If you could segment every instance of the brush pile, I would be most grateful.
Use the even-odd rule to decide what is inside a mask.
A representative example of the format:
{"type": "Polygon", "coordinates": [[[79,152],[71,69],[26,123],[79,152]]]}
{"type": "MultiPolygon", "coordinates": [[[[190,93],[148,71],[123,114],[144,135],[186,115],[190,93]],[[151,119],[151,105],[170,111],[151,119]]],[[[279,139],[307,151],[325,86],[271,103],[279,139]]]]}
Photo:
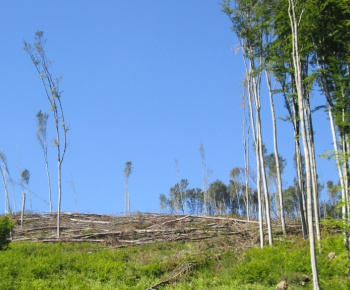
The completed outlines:
{"type": "Polygon", "coordinates": [[[219,238],[226,239],[243,248],[259,245],[258,222],[225,217],[182,215],[154,214],[148,213],[138,213],[126,216],[118,216],[91,214],[65,213],[61,213],[61,236],[57,239],[56,230],[56,214],[25,214],[23,227],[20,226],[20,216],[15,216],[17,223],[14,230],[13,241],[30,241],[50,243],[51,242],[84,242],[99,243],[118,248],[134,245],[144,245],[150,243],[170,241],[198,241],[219,238]]]}

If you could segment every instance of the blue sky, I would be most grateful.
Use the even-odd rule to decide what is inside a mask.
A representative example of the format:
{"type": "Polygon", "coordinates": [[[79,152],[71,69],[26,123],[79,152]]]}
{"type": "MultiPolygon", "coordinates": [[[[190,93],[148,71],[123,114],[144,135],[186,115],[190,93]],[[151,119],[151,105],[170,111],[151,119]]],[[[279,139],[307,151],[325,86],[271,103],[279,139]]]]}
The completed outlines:
{"type": "MultiPolygon", "coordinates": [[[[49,113],[49,104],[35,69],[23,47],[23,40],[33,42],[35,31],[42,30],[47,41],[46,53],[54,62],[51,69],[55,77],[62,76],[61,88],[64,92],[62,98],[66,119],[69,126],[69,145],[63,167],[63,188],[62,211],[75,211],[73,191],[68,183],[74,178],[79,212],[114,214],[123,213],[124,162],[132,161],[134,168],[129,181],[129,188],[132,211],[159,211],[159,194],[166,193],[177,181],[174,159],[178,159],[180,178],[188,179],[190,187],[202,187],[201,176],[200,141],[204,145],[207,165],[212,171],[210,182],[219,179],[228,184],[230,169],[244,166],[241,131],[242,113],[240,106],[241,84],[244,72],[241,55],[234,52],[234,47],[238,42],[230,28],[230,21],[216,1],[155,1],[81,1],[21,1],[3,1],[0,5],[0,33],[2,40],[0,51],[0,149],[5,153],[13,180],[18,180],[20,170],[27,169],[31,172],[30,189],[41,198],[32,195],[33,210],[43,212],[48,210],[48,205],[41,199],[48,200],[47,185],[43,155],[35,136],[36,128],[35,114],[40,110],[49,113]]],[[[295,174],[292,162],[294,151],[291,125],[278,120],[280,153],[289,162],[283,178],[285,186],[290,185],[295,174]]],[[[332,148],[330,131],[325,112],[315,112],[316,151],[318,155],[332,148]]],[[[337,179],[334,162],[318,159],[320,183],[337,179]]],[[[263,103],[263,131],[268,151],[272,151],[272,132],[268,101],[263,103]]],[[[50,148],[49,157],[53,186],[53,206],[57,208],[56,164],[54,148],[50,148]]],[[[280,100],[276,96],[277,116],[284,117],[286,113],[280,100]]],[[[21,198],[21,189],[14,186],[18,211],[21,198]]],[[[316,93],[312,101],[313,107],[323,102],[323,98],[316,93]]],[[[53,138],[53,121],[50,117],[48,131],[49,139],[53,138]]],[[[1,185],[0,213],[4,212],[4,193],[1,185]]],[[[255,168],[253,157],[250,165],[255,168]]]]}

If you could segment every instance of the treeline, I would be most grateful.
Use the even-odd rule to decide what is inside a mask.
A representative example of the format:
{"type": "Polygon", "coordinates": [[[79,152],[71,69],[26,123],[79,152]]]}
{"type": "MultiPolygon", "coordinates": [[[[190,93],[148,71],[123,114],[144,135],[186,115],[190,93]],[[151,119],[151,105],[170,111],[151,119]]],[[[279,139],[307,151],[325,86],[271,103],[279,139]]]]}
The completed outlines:
{"type": "MultiPolygon", "coordinates": [[[[198,194],[197,206],[201,204],[203,195],[203,213],[208,214],[219,214],[230,212],[246,213],[247,218],[257,215],[259,222],[260,244],[263,248],[266,238],[272,247],[273,241],[271,219],[275,217],[281,222],[282,232],[286,232],[285,217],[292,216],[299,217],[304,238],[310,240],[310,252],[314,289],[319,289],[315,244],[321,245],[320,220],[322,216],[331,215],[342,220],[338,225],[343,228],[345,252],[349,253],[350,236],[349,227],[350,199],[349,193],[350,165],[350,0],[223,0],[222,9],[232,22],[231,28],[239,42],[236,47],[236,52],[241,52],[244,65],[243,93],[241,97],[244,115],[243,124],[244,186],[236,191],[234,185],[225,185],[218,181],[208,185],[203,177],[203,192],[198,194]],[[329,121],[333,145],[324,156],[335,160],[339,179],[336,185],[328,183],[327,188],[332,197],[328,204],[320,203],[320,191],[322,187],[318,180],[314,133],[313,113],[320,109],[324,110],[329,121]],[[276,114],[286,116],[285,121],[289,121],[294,135],[283,137],[285,141],[289,139],[294,148],[295,178],[293,186],[283,190],[282,174],[283,168],[278,151],[278,129],[276,123],[276,114]],[[273,155],[275,170],[275,184],[269,184],[269,167],[264,156],[264,136],[262,132],[270,129],[273,134],[273,155]],[[274,100],[275,96],[284,99],[285,112],[275,112],[274,100]],[[253,146],[256,166],[255,176],[251,178],[250,155],[251,142],[253,146]],[[312,107],[311,98],[316,90],[323,100],[323,106],[312,107]],[[261,109],[264,100],[270,101],[271,116],[264,116],[261,109]],[[271,127],[262,128],[262,118],[272,119],[271,127]],[[340,213],[334,207],[340,191],[340,213]],[[267,90],[261,90],[263,80],[266,84],[267,90]],[[232,192],[241,192],[236,196],[232,192]],[[268,232],[265,238],[265,228],[268,232]]],[[[188,204],[186,182],[176,184],[171,190],[168,197],[161,196],[162,203],[173,211],[187,211],[188,204]]]]}
{"type": "MultiPolygon", "coordinates": [[[[204,191],[200,188],[190,188],[188,179],[182,179],[169,189],[169,194],[160,194],[159,199],[161,209],[169,213],[176,214],[180,214],[203,215],[207,213],[210,215],[223,215],[228,214],[238,216],[247,216],[249,213],[249,218],[258,218],[258,195],[256,187],[246,186],[244,179],[245,168],[235,168],[231,170],[229,184],[226,184],[220,180],[210,183],[207,192],[209,202],[206,209],[204,206],[204,191]]],[[[331,217],[337,219],[341,219],[341,209],[337,204],[341,198],[339,185],[335,185],[332,181],[328,181],[327,186],[328,200],[324,200],[320,205],[320,215],[323,219],[331,217]]],[[[284,216],[292,220],[300,218],[301,214],[300,210],[297,185],[292,185],[282,191],[284,203],[284,216]]],[[[270,196],[270,208],[274,218],[278,218],[279,206],[279,196],[276,190],[276,176],[272,167],[269,172],[270,196]]],[[[255,177],[255,173],[251,171],[250,176],[253,181],[255,177]]],[[[323,189],[324,185],[319,184],[319,190],[323,189]]],[[[272,153],[269,158],[273,157],[272,153]]],[[[294,182],[297,182],[295,178],[294,182]]]]}
{"type": "MultiPolygon", "coordinates": [[[[320,246],[321,237],[320,226],[320,215],[322,206],[319,199],[319,187],[315,149],[313,112],[321,108],[326,110],[332,134],[333,147],[326,155],[336,160],[341,196],[341,214],[346,252],[349,253],[350,233],[348,229],[350,205],[349,201],[350,159],[350,32],[350,0],[239,0],[233,1],[227,0],[222,3],[223,11],[232,21],[232,29],[238,39],[237,51],[241,51],[245,68],[245,75],[243,83],[245,90],[242,99],[245,114],[244,118],[246,127],[243,131],[244,137],[244,151],[246,167],[249,160],[246,156],[249,152],[249,139],[253,142],[257,167],[257,186],[259,214],[260,239],[261,247],[264,247],[264,235],[263,222],[266,221],[269,245],[273,245],[270,199],[272,195],[269,189],[263,151],[262,116],[261,107],[263,98],[269,100],[271,110],[274,153],[275,157],[279,156],[274,100],[276,96],[284,99],[287,116],[286,121],[290,122],[295,134],[289,138],[295,149],[296,188],[304,239],[310,240],[310,252],[314,289],[319,289],[319,285],[315,247],[315,239],[320,246]],[[314,90],[319,90],[323,96],[324,106],[313,108],[310,103],[314,90]],[[267,83],[267,91],[263,92],[260,87],[263,80],[267,83]],[[265,196],[265,203],[261,201],[265,196]]],[[[280,210],[277,214],[281,222],[283,232],[285,232],[285,204],[282,186],[280,164],[279,159],[275,158],[278,182],[279,206],[280,210]]],[[[288,136],[282,136],[286,140],[288,136]]]]}

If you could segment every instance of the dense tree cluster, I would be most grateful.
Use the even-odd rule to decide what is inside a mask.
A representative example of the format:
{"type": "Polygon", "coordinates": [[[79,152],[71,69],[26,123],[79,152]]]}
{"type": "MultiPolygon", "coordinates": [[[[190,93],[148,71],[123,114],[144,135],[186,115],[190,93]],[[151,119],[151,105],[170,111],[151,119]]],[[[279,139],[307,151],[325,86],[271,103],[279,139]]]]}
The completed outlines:
{"type": "MultiPolygon", "coordinates": [[[[161,209],[167,212],[177,214],[181,214],[202,215],[207,213],[210,215],[223,215],[228,214],[238,216],[247,216],[249,213],[249,218],[258,218],[258,198],[256,186],[256,175],[253,171],[249,172],[251,186],[246,187],[245,178],[245,168],[236,168],[231,169],[229,182],[227,185],[219,179],[209,184],[207,192],[208,198],[207,209],[205,209],[204,200],[204,191],[200,188],[189,188],[189,181],[181,178],[180,182],[171,187],[168,194],[160,194],[159,199],[161,209]],[[248,200],[246,197],[246,192],[248,192],[248,200]]],[[[273,218],[279,219],[279,197],[276,182],[276,169],[274,159],[274,152],[265,156],[265,160],[269,192],[271,192],[270,199],[271,210],[273,218]]],[[[324,200],[320,206],[320,216],[324,218],[341,218],[341,212],[337,206],[340,196],[340,187],[332,182],[328,180],[327,185],[328,200],[324,200]]],[[[295,177],[294,184],[282,190],[284,209],[284,214],[287,219],[292,220],[300,218],[300,209],[298,199],[298,187],[297,180],[295,177]]],[[[279,156],[282,174],[286,164],[286,160],[281,156],[279,156]]],[[[305,182],[305,166],[303,168],[304,184],[305,182]]],[[[318,189],[323,190],[323,185],[319,184],[318,189]]]]}
{"type": "MultiPolygon", "coordinates": [[[[223,11],[232,20],[232,29],[239,40],[237,50],[241,50],[245,67],[244,92],[242,103],[244,110],[243,130],[245,169],[231,171],[230,186],[217,181],[203,188],[203,193],[197,197],[204,196],[204,214],[215,214],[236,213],[258,218],[260,226],[260,243],[264,246],[263,222],[267,225],[269,245],[273,245],[272,233],[270,220],[274,217],[281,221],[282,229],[285,233],[285,216],[301,219],[304,238],[309,238],[314,288],[319,290],[315,250],[315,239],[320,242],[320,217],[331,216],[343,220],[344,224],[348,224],[350,209],[349,197],[350,139],[350,6],[349,0],[227,0],[222,3],[223,11]],[[339,179],[339,186],[328,181],[327,188],[329,202],[320,203],[319,193],[322,188],[318,181],[313,123],[313,111],[324,108],[328,117],[333,139],[333,146],[325,155],[336,160],[339,179]],[[294,159],[296,174],[294,185],[282,190],[281,174],[285,163],[278,153],[277,132],[274,103],[274,97],[283,98],[288,115],[286,121],[290,122],[294,131],[294,136],[290,136],[290,141],[295,147],[294,159]],[[264,97],[270,101],[274,142],[274,153],[266,156],[263,140],[262,115],[261,108],[264,97]],[[324,98],[324,104],[313,109],[310,100],[317,89],[324,98]],[[256,171],[249,167],[250,136],[252,140],[256,159],[256,171]],[[267,91],[261,91],[262,80],[266,81],[267,91]],[[334,206],[339,199],[341,203],[341,212],[334,206]],[[245,181],[237,183],[238,171],[245,181]],[[253,180],[256,186],[251,186],[253,180]]],[[[175,193],[182,190],[179,184],[171,189],[169,197],[161,196],[162,204],[170,207],[171,211],[181,212],[175,193]]],[[[345,225],[344,230],[344,244],[349,254],[350,235],[345,225]]]]}
{"type": "MultiPolygon", "coordinates": [[[[272,118],[274,118],[273,96],[283,96],[294,131],[294,137],[290,139],[295,145],[296,176],[299,204],[304,237],[309,237],[314,288],[319,290],[314,240],[314,230],[318,241],[321,239],[319,223],[320,218],[319,191],[315,153],[315,145],[313,131],[312,108],[309,100],[317,84],[325,98],[324,105],[327,109],[334,145],[332,153],[337,163],[342,202],[342,218],[347,223],[349,214],[349,151],[350,75],[349,0],[343,0],[259,0],[236,0],[234,4],[228,0],[223,3],[223,10],[232,20],[232,29],[239,39],[246,70],[245,84],[247,93],[257,166],[257,180],[263,183],[262,189],[258,186],[258,199],[264,192],[266,209],[265,217],[268,228],[269,242],[272,246],[269,208],[268,204],[270,193],[266,184],[266,175],[262,150],[261,117],[260,113],[262,93],[260,87],[263,75],[265,74],[271,105],[272,118]],[[277,85],[273,90],[272,81],[276,81],[277,85]]],[[[262,206],[259,202],[261,240],[263,238],[262,225],[262,206]]],[[[345,246],[349,250],[349,233],[344,230],[345,246]]],[[[280,217],[283,222],[283,195],[280,195],[281,203],[280,217]]],[[[274,133],[275,145],[278,144],[274,133]]],[[[280,162],[276,158],[276,166],[280,162]]]]}

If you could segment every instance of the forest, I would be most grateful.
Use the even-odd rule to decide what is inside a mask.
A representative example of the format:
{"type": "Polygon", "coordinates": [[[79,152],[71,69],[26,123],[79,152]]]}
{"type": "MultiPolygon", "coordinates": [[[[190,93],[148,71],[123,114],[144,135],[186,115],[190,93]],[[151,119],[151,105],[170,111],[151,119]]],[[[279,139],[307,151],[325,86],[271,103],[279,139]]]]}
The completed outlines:
{"type": "MultiPolygon", "coordinates": [[[[261,247],[264,247],[263,222],[267,224],[269,244],[273,245],[271,226],[271,219],[278,219],[284,232],[286,220],[298,218],[301,222],[304,238],[309,238],[312,264],[314,289],[319,289],[315,253],[315,242],[321,241],[320,226],[321,218],[333,218],[348,223],[349,211],[349,164],[350,76],[349,1],[223,1],[223,10],[232,21],[232,30],[240,40],[237,50],[241,50],[245,67],[244,92],[242,102],[245,112],[243,133],[244,141],[245,168],[234,168],[230,173],[230,184],[226,185],[219,180],[207,185],[207,172],[203,167],[203,189],[187,189],[188,180],[181,180],[169,190],[168,198],[163,193],[160,197],[161,206],[171,212],[194,213],[216,215],[230,213],[258,219],[260,223],[261,247]],[[335,158],[339,177],[339,183],[327,182],[327,191],[329,195],[329,203],[319,204],[319,193],[322,186],[318,183],[312,115],[315,110],[323,109],[327,111],[334,146],[325,153],[325,158],[335,158]],[[284,158],[278,154],[277,132],[274,102],[274,98],[283,96],[286,108],[289,112],[288,121],[294,129],[294,138],[290,140],[295,145],[294,166],[296,172],[293,186],[283,190],[281,178],[284,167],[284,158]],[[262,98],[269,98],[271,107],[272,125],[274,140],[274,153],[267,154],[262,136],[261,117],[261,102],[262,98]],[[319,88],[324,98],[324,105],[317,108],[310,108],[310,98],[315,88],[319,88]],[[249,145],[252,138],[257,167],[255,172],[251,169],[248,163],[249,145]],[[268,93],[261,91],[262,81],[267,83],[268,93]]],[[[344,245],[349,252],[349,234],[345,225],[344,230],[344,245]]]]}
{"type": "MultiPolygon", "coordinates": [[[[177,183],[172,186],[167,194],[162,193],[159,197],[160,208],[168,214],[202,216],[230,216],[258,222],[260,247],[275,246],[273,223],[277,225],[285,236],[288,224],[296,222],[300,225],[303,239],[309,242],[313,289],[320,289],[317,259],[317,253],[322,251],[322,229],[325,224],[340,228],[343,236],[343,244],[347,257],[347,273],[350,278],[350,257],[349,253],[350,233],[349,229],[350,217],[349,183],[350,175],[350,0],[312,0],[308,1],[288,0],[226,0],[221,3],[222,16],[230,18],[232,31],[239,41],[234,51],[241,55],[245,70],[242,85],[241,106],[243,110],[242,131],[243,153],[245,166],[232,168],[228,185],[218,179],[209,183],[211,172],[207,165],[204,145],[200,142],[199,151],[202,173],[202,188],[190,188],[188,179],[180,178],[177,159],[175,165],[177,172],[177,183]],[[335,160],[339,182],[327,181],[326,186],[319,182],[313,120],[314,113],[322,109],[327,116],[332,137],[332,146],[322,157],[335,160]],[[293,167],[295,171],[294,184],[284,189],[282,176],[287,162],[279,152],[278,137],[280,133],[275,117],[279,115],[274,104],[276,98],[283,99],[288,115],[283,121],[288,122],[293,130],[293,137],[289,141],[294,147],[293,167]],[[263,128],[261,105],[263,100],[269,100],[271,125],[263,128]],[[262,130],[271,130],[273,137],[273,152],[267,152],[262,130]],[[312,108],[310,100],[317,91],[323,99],[323,105],[312,108]],[[329,200],[320,201],[320,193],[325,188],[329,200]],[[255,168],[250,164],[251,150],[254,155],[255,168]]],[[[24,49],[35,67],[50,106],[50,114],[40,111],[36,114],[37,128],[36,137],[43,153],[48,184],[49,208],[51,214],[56,212],[57,239],[61,237],[62,166],[68,146],[69,127],[66,122],[64,111],[65,107],[61,102],[60,78],[55,78],[51,70],[51,60],[47,57],[43,30],[35,33],[35,43],[24,41],[24,49]],[[52,114],[52,129],[56,134],[52,145],[57,163],[58,206],[55,212],[52,205],[51,178],[48,162],[48,143],[46,134],[48,119],[52,114]]],[[[0,150],[0,171],[5,194],[5,214],[14,214],[11,200],[12,182],[5,154],[0,150]]],[[[21,179],[19,183],[22,193],[21,226],[25,221],[25,204],[29,202],[31,208],[31,199],[27,197],[30,172],[26,169],[20,172],[21,179]]],[[[129,187],[129,178],[133,171],[133,163],[127,160],[124,171],[124,215],[131,215],[129,187]]]]}

